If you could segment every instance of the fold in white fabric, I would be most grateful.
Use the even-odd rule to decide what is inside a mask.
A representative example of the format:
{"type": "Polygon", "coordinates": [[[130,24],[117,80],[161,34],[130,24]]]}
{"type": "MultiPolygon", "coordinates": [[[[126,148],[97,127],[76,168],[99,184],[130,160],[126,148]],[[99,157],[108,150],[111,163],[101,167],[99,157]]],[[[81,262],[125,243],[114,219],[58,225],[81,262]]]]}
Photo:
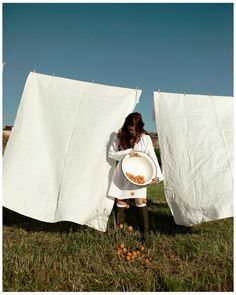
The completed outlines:
{"type": "Polygon", "coordinates": [[[180,225],[189,226],[203,222],[225,218],[233,216],[233,170],[232,166],[233,160],[233,97],[176,94],[172,93],[162,93],[154,92],[154,99],[155,115],[159,141],[164,179],[165,196],[173,215],[175,222],[180,225]]]}
{"type": "Polygon", "coordinates": [[[140,97],[141,90],[131,89],[78,81],[35,73],[30,73],[27,79],[10,138],[5,151],[3,162],[3,206],[24,215],[46,222],[54,222],[66,220],[89,226],[101,231],[105,231],[108,219],[113,206],[114,200],[106,195],[108,190],[114,170],[116,161],[108,159],[108,145],[113,132],[117,132],[127,115],[132,112],[140,97]]]}

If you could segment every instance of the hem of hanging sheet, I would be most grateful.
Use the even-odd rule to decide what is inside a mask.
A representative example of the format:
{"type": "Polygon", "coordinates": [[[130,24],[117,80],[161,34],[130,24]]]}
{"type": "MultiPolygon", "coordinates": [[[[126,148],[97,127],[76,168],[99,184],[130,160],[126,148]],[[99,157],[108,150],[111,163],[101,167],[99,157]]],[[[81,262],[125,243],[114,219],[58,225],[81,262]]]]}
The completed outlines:
{"type": "Polygon", "coordinates": [[[216,217],[218,218],[213,217],[203,218],[199,221],[193,222],[186,223],[188,222],[183,222],[183,221],[181,222],[177,220],[176,216],[173,215],[174,220],[177,225],[179,225],[189,227],[200,224],[207,222],[213,221],[220,220],[228,218],[233,218],[233,213],[231,214],[227,214],[216,217]]]}
{"type": "Polygon", "coordinates": [[[15,206],[11,206],[7,204],[3,204],[3,207],[10,210],[15,212],[21,215],[34,219],[44,222],[52,223],[56,223],[55,222],[52,218],[44,216],[43,216],[36,214],[33,213],[28,211],[21,208],[16,208],[15,206]]]}
{"type": "MultiPolygon", "coordinates": [[[[74,199],[70,199],[70,203],[65,199],[59,201],[57,209],[57,213],[54,219],[55,221],[59,221],[62,219],[68,219],[76,223],[89,226],[99,230],[105,230],[106,226],[114,204],[114,200],[108,198],[103,206],[97,210],[93,208],[93,203],[86,201],[81,201],[74,199]],[[86,205],[86,213],[84,213],[84,209],[86,205]]],[[[103,200],[100,201],[103,202],[103,200]]]]}
{"type": "MultiPolygon", "coordinates": [[[[46,206],[44,202],[40,204],[39,202],[34,202],[34,206],[28,207],[28,209],[22,206],[22,207],[17,206],[15,201],[13,205],[8,202],[4,202],[6,203],[3,203],[3,207],[24,216],[37,220],[44,222],[50,223],[54,223],[62,221],[66,221],[88,226],[97,230],[104,232],[106,231],[107,225],[109,219],[109,215],[104,215],[96,217],[90,221],[88,222],[84,220],[79,218],[76,214],[78,213],[76,212],[75,211],[74,216],[69,216],[65,214],[62,215],[64,216],[52,218],[54,215],[55,210],[47,204],[46,206]],[[46,207],[48,211],[49,212],[45,212],[46,207]],[[41,208],[41,210],[38,209],[41,208]]],[[[50,203],[55,204],[55,201],[50,203]]]]}
{"type": "Polygon", "coordinates": [[[23,203],[22,203],[15,199],[16,192],[10,193],[5,192],[4,191],[3,196],[7,196],[7,198],[3,198],[2,206],[13,211],[25,216],[42,221],[47,222],[54,222],[55,204],[55,199],[50,199],[50,197],[45,197],[42,201],[42,196],[40,196],[32,198],[31,195],[26,196],[27,194],[25,193],[25,198],[23,203]]]}
{"type": "Polygon", "coordinates": [[[3,207],[19,214],[42,222],[51,223],[55,223],[64,221],[71,222],[81,225],[90,227],[91,228],[104,232],[107,230],[107,226],[109,218],[110,217],[105,218],[107,219],[103,221],[105,223],[102,225],[100,224],[102,223],[96,220],[89,223],[83,223],[73,219],[74,218],[64,218],[52,220],[51,218],[46,218],[41,216],[37,216],[34,214],[29,213],[24,211],[25,210],[21,210],[13,208],[10,206],[5,205],[3,207]]]}

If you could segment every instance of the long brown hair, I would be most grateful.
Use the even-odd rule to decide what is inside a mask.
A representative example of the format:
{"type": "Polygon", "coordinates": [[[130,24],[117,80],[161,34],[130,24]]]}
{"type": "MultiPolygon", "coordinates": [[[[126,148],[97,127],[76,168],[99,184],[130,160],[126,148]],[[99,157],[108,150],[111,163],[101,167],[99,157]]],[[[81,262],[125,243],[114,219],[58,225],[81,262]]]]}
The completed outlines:
{"type": "Polygon", "coordinates": [[[134,147],[135,143],[139,142],[140,139],[142,134],[149,134],[148,132],[144,130],[144,123],[141,114],[137,112],[136,112],[129,114],[126,118],[122,127],[119,131],[118,133],[119,145],[119,150],[122,150],[134,147]],[[136,135],[132,136],[129,132],[128,127],[131,127],[129,126],[134,126],[136,131],[136,135]]]}

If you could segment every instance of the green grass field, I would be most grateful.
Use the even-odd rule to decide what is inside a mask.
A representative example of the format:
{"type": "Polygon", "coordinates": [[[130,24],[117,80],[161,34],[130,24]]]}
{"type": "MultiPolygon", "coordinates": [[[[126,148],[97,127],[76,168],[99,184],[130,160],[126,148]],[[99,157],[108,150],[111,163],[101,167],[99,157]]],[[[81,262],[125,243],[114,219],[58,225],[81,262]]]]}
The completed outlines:
{"type": "MultiPolygon", "coordinates": [[[[206,223],[189,228],[176,225],[164,198],[163,185],[151,185],[148,190],[149,204],[148,203],[151,228],[151,239],[149,247],[145,248],[144,253],[151,261],[146,264],[142,258],[129,261],[125,261],[116,255],[115,250],[116,245],[123,241],[127,247],[134,249],[138,245],[139,232],[135,229],[132,233],[125,230],[119,230],[115,229],[114,212],[110,218],[107,232],[103,233],[87,227],[78,225],[68,222],[61,222],[54,224],[45,223],[21,216],[4,208],[3,245],[3,291],[120,291],[233,291],[233,218],[206,223]]],[[[131,206],[129,210],[129,223],[135,226],[136,222],[135,207],[131,206]]]]}

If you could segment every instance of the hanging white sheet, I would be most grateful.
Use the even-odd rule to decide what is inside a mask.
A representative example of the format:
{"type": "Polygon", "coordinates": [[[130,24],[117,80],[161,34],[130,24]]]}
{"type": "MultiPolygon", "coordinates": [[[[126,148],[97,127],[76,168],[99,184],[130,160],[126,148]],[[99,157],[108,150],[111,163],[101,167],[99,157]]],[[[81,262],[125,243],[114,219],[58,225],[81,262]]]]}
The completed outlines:
{"type": "Polygon", "coordinates": [[[78,81],[35,73],[30,73],[27,79],[10,138],[5,151],[3,162],[3,206],[19,213],[45,222],[70,221],[80,224],[84,224],[102,231],[106,230],[107,222],[113,206],[114,200],[106,196],[116,162],[107,157],[110,138],[113,132],[117,132],[127,115],[132,112],[141,94],[141,90],[123,88],[78,81]]]}
{"type": "Polygon", "coordinates": [[[233,216],[233,170],[232,166],[233,160],[233,98],[220,96],[187,95],[183,94],[165,93],[154,92],[154,100],[155,116],[159,141],[164,179],[165,195],[176,224],[190,226],[204,222],[233,216]]]}

